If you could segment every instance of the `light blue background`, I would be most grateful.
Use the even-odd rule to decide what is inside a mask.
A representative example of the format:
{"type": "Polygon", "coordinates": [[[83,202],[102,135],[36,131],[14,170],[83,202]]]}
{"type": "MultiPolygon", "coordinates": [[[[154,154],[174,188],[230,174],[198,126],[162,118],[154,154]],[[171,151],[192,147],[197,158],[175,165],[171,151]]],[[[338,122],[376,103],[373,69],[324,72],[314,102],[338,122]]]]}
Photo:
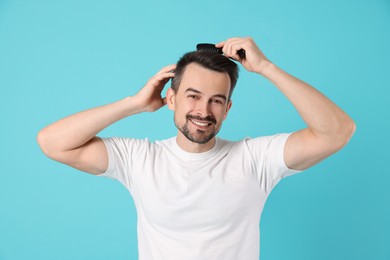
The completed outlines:
{"type": "MultiPolygon", "coordinates": [[[[46,125],[75,112],[112,102],[133,94],[161,67],[175,62],[183,53],[194,49],[197,42],[218,42],[234,36],[252,36],[268,57],[281,68],[315,86],[346,111],[357,122],[357,132],[345,149],[304,173],[282,180],[272,193],[265,207],[261,222],[261,260],[290,259],[304,260],[355,259],[390,259],[390,189],[389,154],[390,34],[390,2],[386,0],[360,1],[353,0],[299,1],[221,1],[86,1],[0,0],[0,134],[1,138],[0,153],[1,162],[0,185],[0,259],[137,259],[136,214],[130,194],[118,182],[85,174],[50,160],[42,154],[35,140],[37,132],[46,125]]],[[[240,78],[233,99],[233,108],[220,133],[221,137],[234,140],[244,137],[294,131],[305,126],[294,108],[268,81],[241,69],[240,78]]],[[[163,139],[176,134],[170,110],[164,108],[155,113],[138,115],[115,124],[102,132],[100,136],[128,136],[140,138],[163,139]]]]}

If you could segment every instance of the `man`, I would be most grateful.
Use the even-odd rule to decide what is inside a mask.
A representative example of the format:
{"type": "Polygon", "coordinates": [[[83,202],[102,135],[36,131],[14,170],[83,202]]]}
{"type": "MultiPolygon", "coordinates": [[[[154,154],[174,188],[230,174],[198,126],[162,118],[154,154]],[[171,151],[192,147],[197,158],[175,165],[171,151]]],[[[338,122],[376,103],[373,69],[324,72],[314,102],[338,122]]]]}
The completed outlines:
{"type": "Polygon", "coordinates": [[[132,194],[138,214],[138,231],[139,259],[170,259],[219,259],[259,259],[260,250],[259,221],[264,204],[272,188],[284,177],[308,168],[342,148],[354,134],[355,126],[351,118],[327,98],[309,85],[285,72],[268,60],[251,38],[232,38],[215,45],[223,50],[224,55],[202,52],[194,52],[184,55],[177,64],[165,67],[149,80],[137,94],[111,104],[81,112],[61,120],[41,130],[37,139],[45,154],[54,159],[86,172],[119,180],[132,194]],[[216,138],[217,134],[232,105],[230,98],[238,76],[236,63],[231,60],[239,61],[244,68],[267,78],[289,99],[307,124],[306,128],[290,134],[281,134],[232,142],[216,138]],[[119,120],[137,113],[155,111],[167,104],[174,113],[174,122],[178,129],[177,137],[152,143],[148,141],[128,138],[110,138],[102,139],[96,136],[102,129],[119,120]],[[164,99],[161,95],[164,85],[172,78],[172,86],[164,99]],[[244,49],[246,56],[241,58],[237,52],[244,49]]]}

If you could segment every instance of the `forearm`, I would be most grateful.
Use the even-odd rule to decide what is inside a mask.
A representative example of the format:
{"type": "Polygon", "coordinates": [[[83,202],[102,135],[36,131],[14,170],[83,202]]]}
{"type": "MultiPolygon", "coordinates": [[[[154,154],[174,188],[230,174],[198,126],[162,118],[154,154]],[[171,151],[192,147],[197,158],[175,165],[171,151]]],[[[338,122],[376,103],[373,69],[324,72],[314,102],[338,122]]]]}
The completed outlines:
{"type": "Polygon", "coordinates": [[[102,130],[112,124],[126,117],[139,112],[138,107],[132,96],[110,104],[86,110],[60,120],[46,127],[40,131],[37,138],[39,144],[46,154],[55,151],[63,152],[75,149],[83,145],[93,138],[102,130]]]}
{"type": "Polygon", "coordinates": [[[342,148],[351,138],[355,130],[355,125],[351,118],[329,99],[311,86],[287,73],[270,62],[264,54],[250,37],[243,38],[231,38],[223,42],[218,43],[215,47],[222,47],[225,55],[241,62],[245,69],[263,76],[269,80],[290,100],[300,115],[307,125],[304,129],[297,131],[290,135],[286,142],[284,150],[284,159],[286,166],[292,169],[303,170],[314,165],[342,148]],[[246,55],[244,59],[238,56],[238,50],[245,49],[246,55]]]}
{"type": "Polygon", "coordinates": [[[312,132],[317,135],[325,138],[329,137],[333,139],[338,138],[344,140],[349,138],[354,129],[354,124],[351,118],[329,99],[308,84],[294,77],[270,62],[263,70],[261,74],[272,82],[292,103],[307,125],[312,132]]]}

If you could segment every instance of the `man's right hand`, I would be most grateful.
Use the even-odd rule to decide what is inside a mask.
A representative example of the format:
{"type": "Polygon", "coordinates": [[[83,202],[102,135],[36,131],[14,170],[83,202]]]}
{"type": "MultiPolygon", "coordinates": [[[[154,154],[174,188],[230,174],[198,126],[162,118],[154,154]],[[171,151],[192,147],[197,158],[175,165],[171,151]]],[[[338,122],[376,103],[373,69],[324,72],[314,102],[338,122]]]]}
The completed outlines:
{"type": "Polygon", "coordinates": [[[151,78],[148,81],[145,85],[133,98],[134,102],[136,102],[139,108],[139,112],[153,112],[157,110],[166,105],[166,98],[161,96],[162,90],[163,92],[164,87],[169,80],[175,76],[174,71],[176,67],[176,63],[163,68],[151,78]]]}

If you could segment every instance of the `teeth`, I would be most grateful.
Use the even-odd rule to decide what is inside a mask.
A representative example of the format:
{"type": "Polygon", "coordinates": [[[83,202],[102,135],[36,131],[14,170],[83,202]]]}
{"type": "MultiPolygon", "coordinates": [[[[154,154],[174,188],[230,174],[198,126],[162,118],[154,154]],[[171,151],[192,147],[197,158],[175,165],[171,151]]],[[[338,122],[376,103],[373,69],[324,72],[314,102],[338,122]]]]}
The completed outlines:
{"type": "Polygon", "coordinates": [[[203,123],[193,120],[190,121],[192,122],[196,125],[201,126],[203,127],[208,125],[208,123],[203,123]]]}

